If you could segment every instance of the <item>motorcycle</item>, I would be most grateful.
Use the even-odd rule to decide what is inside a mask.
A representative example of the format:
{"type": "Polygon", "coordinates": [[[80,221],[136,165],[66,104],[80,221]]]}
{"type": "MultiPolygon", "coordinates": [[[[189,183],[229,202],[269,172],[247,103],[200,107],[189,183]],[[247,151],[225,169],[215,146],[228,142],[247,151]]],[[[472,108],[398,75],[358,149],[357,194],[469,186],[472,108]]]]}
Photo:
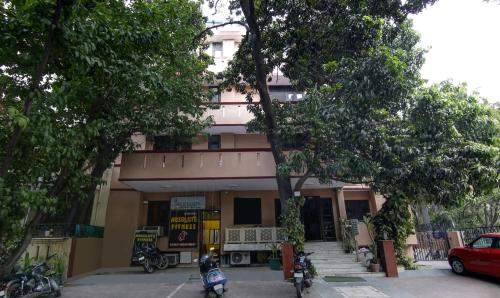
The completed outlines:
{"type": "Polygon", "coordinates": [[[297,297],[302,298],[302,293],[305,287],[310,288],[313,282],[313,277],[310,271],[311,265],[311,261],[306,257],[313,253],[309,253],[299,252],[294,259],[294,278],[293,280],[296,291],[297,297]]]}
{"type": "Polygon", "coordinates": [[[167,268],[169,264],[168,258],[166,254],[160,252],[158,248],[154,247],[149,247],[147,246],[137,250],[134,260],[138,263],[142,265],[146,273],[150,273],[154,272],[155,268],[162,270],[167,268]]]}
{"type": "MultiPolygon", "coordinates": [[[[32,298],[50,294],[56,297],[61,297],[61,289],[55,278],[55,272],[50,272],[48,264],[44,261],[29,267],[23,272],[12,275],[9,280],[5,280],[5,286],[3,291],[0,290],[1,298],[32,298]]],[[[47,260],[55,256],[56,255],[52,255],[47,258],[47,260]]]]}
{"type": "Polygon", "coordinates": [[[200,274],[203,286],[205,290],[205,296],[206,298],[211,296],[211,294],[215,294],[217,298],[221,297],[227,290],[227,285],[226,287],[227,280],[225,276],[218,266],[216,262],[212,258],[212,254],[208,255],[205,255],[200,258],[199,264],[200,270],[200,274]]]}

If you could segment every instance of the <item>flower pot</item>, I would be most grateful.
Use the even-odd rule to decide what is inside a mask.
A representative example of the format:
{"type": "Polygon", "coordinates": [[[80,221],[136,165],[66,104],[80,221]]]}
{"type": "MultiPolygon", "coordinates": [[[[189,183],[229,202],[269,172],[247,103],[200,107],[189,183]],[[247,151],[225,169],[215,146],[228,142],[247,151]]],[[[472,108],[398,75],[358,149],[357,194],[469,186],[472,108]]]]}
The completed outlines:
{"type": "Polygon", "coordinates": [[[271,270],[281,270],[281,268],[280,259],[271,259],[273,258],[269,259],[269,266],[271,270]]]}
{"type": "Polygon", "coordinates": [[[380,264],[376,263],[371,263],[370,266],[370,271],[373,272],[380,272],[380,264]]]}

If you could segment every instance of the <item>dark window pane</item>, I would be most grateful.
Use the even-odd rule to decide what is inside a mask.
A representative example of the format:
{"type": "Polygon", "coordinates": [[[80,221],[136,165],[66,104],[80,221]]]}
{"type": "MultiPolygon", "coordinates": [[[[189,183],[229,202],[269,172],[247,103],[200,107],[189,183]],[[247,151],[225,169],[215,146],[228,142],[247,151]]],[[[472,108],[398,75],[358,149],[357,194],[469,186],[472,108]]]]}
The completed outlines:
{"type": "Polygon", "coordinates": [[[219,89],[217,87],[213,87],[211,88],[210,89],[211,94],[212,92],[211,102],[215,103],[219,103],[221,98],[221,94],[219,89]]]}
{"type": "Polygon", "coordinates": [[[349,219],[357,219],[361,221],[365,215],[369,214],[370,212],[369,205],[369,201],[367,200],[347,200],[345,201],[347,217],[349,219]]]}
{"type": "Polygon", "coordinates": [[[236,225],[257,224],[261,224],[261,198],[234,198],[234,224],[236,225]]]}
{"type": "Polygon", "coordinates": [[[221,42],[213,42],[212,45],[212,53],[213,57],[222,57],[223,55],[223,43],[221,42]]]}
{"type": "Polygon", "coordinates": [[[168,228],[170,213],[170,206],[169,201],[148,201],[148,209],[147,226],[159,226],[163,227],[164,235],[168,232],[168,228]]]}
{"type": "Polygon", "coordinates": [[[304,93],[296,90],[291,86],[270,86],[269,89],[270,97],[273,99],[277,99],[280,101],[296,101],[304,99],[304,93]]]}
{"type": "Polygon", "coordinates": [[[297,134],[291,139],[287,139],[283,140],[283,149],[287,150],[304,148],[307,143],[308,139],[305,134],[297,134]]]}
{"type": "Polygon", "coordinates": [[[208,149],[211,150],[219,150],[221,147],[221,136],[219,135],[211,135],[210,137],[209,135],[208,145],[208,149]]]}
{"type": "Polygon", "coordinates": [[[156,150],[165,150],[172,151],[179,150],[177,151],[184,150],[190,150],[191,148],[191,139],[187,137],[183,137],[161,136],[155,136],[154,138],[154,142],[153,149],[156,150]]]}

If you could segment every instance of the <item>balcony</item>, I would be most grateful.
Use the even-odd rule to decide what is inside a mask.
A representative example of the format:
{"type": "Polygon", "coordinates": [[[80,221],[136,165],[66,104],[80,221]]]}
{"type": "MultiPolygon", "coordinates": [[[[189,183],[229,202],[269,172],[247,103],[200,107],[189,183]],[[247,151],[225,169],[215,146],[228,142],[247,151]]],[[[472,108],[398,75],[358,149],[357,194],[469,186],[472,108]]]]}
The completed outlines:
{"type": "Polygon", "coordinates": [[[228,252],[231,251],[268,251],[272,250],[272,244],[280,243],[285,241],[285,229],[277,227],[231,227],[225,229],[225,238],[224,251],[228,252]]]}
{"type": "Polygon", "coordinates": [[[265,149],[250,151],[241,148],[241,151],[229,150],[211,152],[207,150],[179,152],[171,152],[159,153],[152,151],[139,151],[128,154],[123,154],[120,175],[120,181],[135,180],[153,180],[160,179],[164,180],[181,179],[201,179],[208,178],[210,179],[260,177],[275,176],[275,166],[273,157],[271,152],[265,149]]]}
{"type": "MultiPolygon", "coordinates": [[[[263,148],[255,149],[223,149],[218,151],[202,150],[197,150],[181,152],[159,152],[147,150],[123,154],[118,181],[138,191],[147,192],[169,192],[202,191],[241,190],[277,190],[275,175],[275,165],[271,150],[263,148]]],[[[320,184],[318,178],[310,177],[304,185],[303,189],[313,189],[339,187],[340,183],[332,180],[330,184],[320,184]]],[[[291,179],[293,186],[297,181],[300,175],[293,175],[291,179]]]]}
{"type": "Polygon", "coordinates": [[[207,117],[212,116],[214,120],[216,125],[243,125],[245,124],[254,118],[253,114],[249,112],[247,108],[248,104],[244,102],[235,102],[231,103],[220,103],[217,107],[212,109],[208,109],[205,114],[207,117]]]}

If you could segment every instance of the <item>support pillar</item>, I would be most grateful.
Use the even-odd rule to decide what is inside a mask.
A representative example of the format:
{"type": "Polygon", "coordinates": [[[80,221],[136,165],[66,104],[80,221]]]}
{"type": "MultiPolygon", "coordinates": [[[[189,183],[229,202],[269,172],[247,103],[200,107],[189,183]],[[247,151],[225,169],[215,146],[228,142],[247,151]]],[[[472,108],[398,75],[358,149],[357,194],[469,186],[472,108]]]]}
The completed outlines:
{"type": "Polygon", "coordinates": [[[339,212],[339,215],[341,219],[347,219],[346,209],[344,196],[344,192],[342,188],[338,188],[340,189],[337,189],[337,200],[339,212]]]}
{"type": "Polygon", "coordinates": [[[284,242],[281,246],[282,264],[284,276],[285,281],[286,280],[293,277],[293,263],[294,259],[293,246],[292,244],[288,242],[284,242]]]}
{"type": "Polygon", "coordinates": [[[377,242],[380,255],[381,264],[386,272],[386,277],[398,277],[397,265],[394,246],[394,240],[381,240],[377,242]]]}

